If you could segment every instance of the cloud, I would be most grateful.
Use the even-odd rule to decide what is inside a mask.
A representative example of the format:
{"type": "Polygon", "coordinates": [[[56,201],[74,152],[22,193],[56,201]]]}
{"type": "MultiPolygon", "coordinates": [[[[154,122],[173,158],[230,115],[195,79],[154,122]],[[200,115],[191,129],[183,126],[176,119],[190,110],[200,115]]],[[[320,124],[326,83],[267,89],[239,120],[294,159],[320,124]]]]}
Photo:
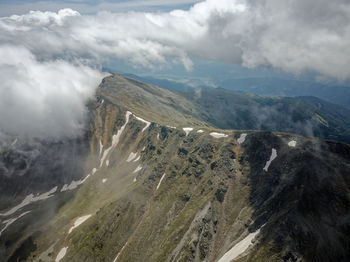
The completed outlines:
{"type": "Polygon", "coordinates": [[[70,9],[63,9],[57,13],[36,11],[20,16],[5,17],[0,20],[0,42],[11,44],[21,43],[38,57],[43,58],[55,56],[87,56],[102,61],[108,58],[121,58],[143,66],[153,66],[171,61],[182,62],[189,71],[192,66],[191,57],[236,63],[240,63],[246,67],[269,66],[297,74],[307,71],[342,80],[349,80],[350,76],[350,57],[343,54],[350,53],[350,3],[345,0],[326,1],[316,2],[312,0],[282,1],[272,0],[208,0],[197,4],[187,11],[179,10],[163,13],[151,13],[135,12],[119,13],[101,12],[95,15],[82,15],[70,9]]]}
{"type": "Polygon", "coordinates": [[[74,64],[62,60],[58,60],[43,62],[38,61],[27,49],[17,46],[0,45],[0,72],[1,76],[0,101],[0,130],[8,134],[29,137],[34,137],[46,139],[51,138],[74,137],[81,134],[82,129],[85,127],[86,113],[85,104],[89,98],[93,96],[96,87],[99,83],[102,77],[100,72],[80,63],[74,64]]]}
{"type": "MultiPolygon", "coordinates": [[[[168,63],[182,63],[187,70],[191,70],[193,66],[192,58],[238,63],[248,67],[268,66],[296,74],[312,72],[323,78],[334,78],[340,81],[350,80],[350,30],[350,4],[348,0],[320,1],[308,0],[208,0],[196,4],[188,10],[176,10],[161,13],[137,12],[114,13],[103,11],[93,15],[83,15],[71,9],[63,9],[57,12],[32,11],[24,15],[16,15],[0,18],[1,79],[10,76],[0,85],[2,97],[10,97],[15,102],[15,95],[22,98],[21,109],[31,113],[31,117],[24,117],[11,123],[13,130],[20,130],[20,123],[30,120],[41,122],[46,117],[46,129],[51,131],[50,126],[54,126],[49,113],[59,120],[69,118],[68,108],[61,116],[49,102],[54,95],[63,98],[56,101],[64,101],[72,90],[71,102],[65,108],[75,107],[76,98],[82,93],[81,86],[87,86],[86,93],[91,95],[92,86],[96,86],[101,75],[86,64],[102,64],[111,59],[121,59],[140,66],[157,68],[168,63]],[[10,52],[15,58],[8,57],[10,52]],[[66,75],[61,79],[62,71],[66,75]],[[47,117],[43,112],[49,112],[47,117]]],[[[79,126],[83,118],[83,99],[77,104],[80,108],[71,108],[77,115],[73,116],[73,122],[61,123],[62,126],[79,126]]],[[[15,106],[10,107],[17,114],[5,113],[0,113],[1,125],[19,113],[15,106]]],[[[0,97],[2,108],[5,100],[0,97]]]]}

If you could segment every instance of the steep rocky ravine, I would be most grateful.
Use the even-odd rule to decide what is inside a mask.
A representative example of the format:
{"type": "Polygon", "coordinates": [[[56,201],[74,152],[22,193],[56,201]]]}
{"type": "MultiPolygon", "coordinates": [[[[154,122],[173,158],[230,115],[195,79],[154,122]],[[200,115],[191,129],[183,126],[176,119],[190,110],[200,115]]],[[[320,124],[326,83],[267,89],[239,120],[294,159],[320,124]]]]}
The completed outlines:
{"type": "Polygon", "coordinates": [[[350,206],[350,147],[345,144],[330,142],[283,133],[248,131],[216,130],[196,117],[197,112],[185,100],[155,87],[136,83],[137,87],[126,85],[125,78],[116,75],[104,80],[97,94],[96,101],[89,104],[90,112],[89,140],[90,152],[85,165],[85,174],[76,189],[61,191],[65,186],[60,187],[55,195],[60,204],[58,213],[52,216],[44,226],[33,226],[12,251],[6,254],[5,260],[16,261],[20,258],[26,261],[145,261],[239,261],[347,261],[349,256],[350,206]],[[151,107],[158,98],[157,106],[151,107]]]}

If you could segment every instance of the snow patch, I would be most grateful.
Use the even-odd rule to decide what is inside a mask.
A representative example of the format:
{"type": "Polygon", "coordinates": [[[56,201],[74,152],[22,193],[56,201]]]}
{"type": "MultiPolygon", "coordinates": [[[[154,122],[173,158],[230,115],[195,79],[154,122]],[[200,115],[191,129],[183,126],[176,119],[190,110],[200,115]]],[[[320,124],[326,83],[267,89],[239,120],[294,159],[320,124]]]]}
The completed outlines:
{"type": "Polygon", "coordinates": [[[56,186],[49,191],[37,196],[34,196],[34,194],[27,195],[23,201],[18,205],[14,207],[6,212],[2,213],[0,213],[0,216],[8,216],[13,214],[20,209],[32,203],[39,201],[44,200],[53,196],[52,194],[56,192],[58,187],[56,186]]]}
{"type": "Polygon", "coordinates": [[[221,133],[214,132],[210,133],[211,136],[215,138],[223,138],[228,137],[228,135],[221,133]]]}
{"type": "Polygon", "coordinates": [[[248,234],[245,238],[235,245],[218,260],[218,262],[229,262],[233,260],[243,253],[253,244],[252,241],[260,232],[261,228],[258,229],[258,230],[252,233],[248,234]]]}
{"type": "Polygon", "coordinates": [[[296,147],[297,142],[294,140],[293,140],[289,142],[288,145],[290,147],[296,147]]]}
{"type": "Polygon", "coordinates": [[[137,178],[135,177],[133,181],[133,182],[137,182],[137,178]]]}
{"type": "Polygon", "coordinates": [[[82,181],[81,179],[81,184],[85,183],[85,182],[90,176],[90,174],[88,174],[82,181]]]}
{"type": "Polygon", "coordinates": [[[100,145],[99,152],[99,156],[101,156],[103,148],[103,145],[101,140],[99,140],[99,147],[100,145]]]}
{"type": "Polygon", "coordinates": [[[126,161],[129,162],[130,162],[136,158],[137,154],[138,153],[135,153],[131,152],[126,161]]]}
{"type": "Polygon", "coordinates": [[[142,130],[143,133],[150,125],[152,123],[141,118],[136,116],[135,114],[134,116],[135,118],[140,121],[146,123],[146,125],[142,130]]]}
{"type": "Polygon", "coordinates": [[[95,169],[94,167],[92,170],[92,175],[94,175],[97,171],[96,167],[95,169]]]}
{"type": "Polygon", "coordinates": [[[138,172],[142,169],[142,166],[140,165],[133,171],[133,175],[134,174],[138,172]]]}
{"type": "MultiPolygon", "coordinates": [[[[67,184],[66,184],[61,188],[60,192],[63,192],[68,190],[72,190],[76,189],[79,185],[83,184],[90,176],[90,174],[88,174],[84,179],[76,181],[73,180],[69,185],[67,184]]],[[[94,172],[93,173],[94,175],[94,172]]]]}
{"type": "Polygon", "coordinates": [[[204,133],[204,131],[202,130],[198,130],[197,133],[204,133]]]}
{"type": "Polygon", "coordinates": [[[193,128],[189,127],[185,127],[184,129],[183,127],[183,130],[186,134],[187,137],[192,130],[193,132],[193,128]]]}
{"type": "Polygon", "coordinates": [[[139,161],[141,156],[140,155],[134,160],[132,161],[135,162],[139,161]]]}
{"type": "Polygon", "coordinates": [[[59,262],[62,258],[63,259],[66,254],[68,247],[65,247],[61,249],[58,254],[55,260],[55,262],[59,262]]]}
{"type": "Polygon", "coordinates": [[[102,179],[102,183],[104,183],[108,180],[105,178],[104,178],[102,179]]]}
{"type": "Polygon", "coordinates": [[[277,150],[273,148],[272,151],[270,158],[266,163],[265,167],[262,169],[265,170],[267,172],[269,167],[272,162],[277,156],[277,150]]]}
{"type": "Polygon", "coordinates": [[[141,152],[145,151],[146,147],[147,146],[144,146],[141,151],[143,151],[141,152]]]}
{"type": "Polygon", "coordinates": [[[104,151],[100,162],[100,166],[101,168],[108,155],[118,144],[121,136],[125,128],[129,121],[130,116],[132,113],[128,111],[126,113],[126,119],[125,123],[118,131],[116,135],[113,135],[112,140],[112,144],[109,148],[104,151]]]}
{"type": "Polygon", "coordinates": [[[237,140],[238,143],[240,144],[244,143],[247,136],[247,135],[248,134],[245,133],[241,134],[239,138],[237,140]]]}
{"type": "Polygon", "coordinates": [[[158,190],[166,174],[164,173],[161,178],[157,186],[156,190],[158,190]]]}
{"type": "Polygon", "coordinates": [[[64,192],[64,191],[76,189],[81,183],[82,185],[82,181],[81,180],[77,181],[74,181],[74,180],[69,184],[70,185],[66,184],[61,188],[60,192],[64,192]]]}
{"type": "Polygon", "coordinates": [[[157,137],[157,139],[158,141],[160,136],[158,132],[157,137]]]}
{"type": "Polygon", "coordinates": [[[5,220],[1,223],[5,224],[4,228],[0,231],[0,237],[2,233],[12,224],[17,220],[27,214],[31,212],[32,211],[28,211],[23,213],[22,214],[15,218],[7,219],[9,220],[5,220]]]}
{"type": "Polygon", "coordinates": [[[167,125],[165,126],[172,129],[176,129],[176,127],[167,125]]]}
{"type": "Polygon", "coordinates": [[[74,224],[69,230],[68,234],[70,234],[73,230],[79,226],[92,216],[91,214],[88,215],[80,217],[79,218],[75,220],[74,224]]]}

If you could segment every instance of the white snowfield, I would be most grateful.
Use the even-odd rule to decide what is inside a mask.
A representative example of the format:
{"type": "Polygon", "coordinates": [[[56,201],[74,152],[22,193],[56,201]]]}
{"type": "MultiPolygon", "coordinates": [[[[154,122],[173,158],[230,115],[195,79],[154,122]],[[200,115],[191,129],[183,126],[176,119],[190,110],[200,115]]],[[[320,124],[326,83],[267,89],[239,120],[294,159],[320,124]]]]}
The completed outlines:
{"type": "Polygon", "coordinates": [[[277,150],[273,148],[272,151],[270,158],[266,163],[265,167],[262,169],[265,170],[267,172],[269,167],[272,162],[277,156],[277,150]]]}
{"type": "Polygon", "coordinates": [[[159,140],[160,136],[158,132],[157,135],[157,140],[159,140]]]}
{"type": "Polygon", "coordinates": [[[112,143],[111,146],[104,151],[100,162],[100,167],[102,167],[106,159],[109,154],[118,144],[121,136],[125,128],[129,121],[130,115],[132,115],[132,113],[128,111],[126,113],[126,121],[124,125],[119,129],[116,135],[113,135],[112,139],[112,143]]]}
{"type": "Polygon", "coordinates": [[[202,130],[198,130],[197,133],[204,133],[204,131],[202,130]]]}
{"type": "Polygon", "coordinates": [[[183,130],[186,134],[187,137],[192,130],[193,132],[193,128],[189,127],[185,127],[184,129],[183,127],[183,130]]]}
{"type": "Polygon", "coordinates": [[[79,218],[75,220],[74,224],[69,230],[68,234],[70,234],[73,230],[79,226],[87,220],[93,215],[90,214],[85,216],[79,217],[79,218]]]}
{"type": "Polygon", "coordinates": [[[211,131],[210,135],[215,138],[224,138],[229,136],[227,135],[222,133],[212,132],[211,131]]]}
{"type": "Polygon", "coordinates": [[[164,173],[161,178],[157,186],[156,190],[158,190],[162,182],[165,177],[166,174],[164,173]]]}
{"type": "Polygon", "coordinates": [[[237,140],[238,143],[240,144],[244,143],[247,135],[246,133],[242,133],[238,139],[237,140]]]}
{"type": "Polygon", "coordinates": [[[289,142],[288,145],[290,147],[296,147],[297,142],[294,140],[293,140],[289,142]]]}
{"type": "Polygon", "coordinates": [[[5,224],[4,228],[2,228],[2,230],[0,232],[0,237],[4,231],[12,224],[17,220],[27,214],[31,212],[32,211],[28,211],[23,213],[22,214],[15,218],[8,219],[3,221],[2,223],[5,224]]]}
{"type": "Polygon", "coordinates": [[[134,117],[138,120],[142,122],[146,123],[146,125],[142,130],[143,133],[150,125],[152,123],[141,118],[136,116],[136,115],[133,114],[134,117]]]}
{"type": "Polygon", "coordinates": [[[133,162],[136,162],[140,160],[141,156],[139,155],[135,160],[134,158],[133,162]]]}
{"type": "Polygon", "coordinates": [[[258,230],[252,233],[248,234],[245,238],[235,245],[218,260],[217,262],[230,262],[246,251],[249,247],[249,246],[253,244],[252,241],[260,232],[261,228],[258,229],[258,230]]]}
{"type": "Polygon", "coordinates": [[[133,171],[133,175],[134,174],[138,172],[142,169],[142,166],[140,165],[133,171]]]}
{"type": "Polygon", "coordinates": [[[138,153],[135,153],[131,152],[126,161],[129,162],[130,162],[136,158],[137,154],[138,153]]]}
{"type": "Polygon", "coordinates": [[[106,180],[108,179],[104,178],[102,179],[102,183],[104,183],[108,181],[106,180]]]}
{"type": "Polygon", "coordinates": [[[56,186],[49,191],[37,196],[34,196],[34,194],[27,195],[23,201],[18,205],[12,208],[6,212],[2,213],[0,213],[0,216],[8,216],[13,214],[17,211],[26,206],[32,203],[39,201],[44,200],[53,196],[53,195],[57,190],[58,187],[56,186]]]}
{"type": "Polygon", "coordinates": [[[57,256],[55,260],[55,262],[58,262],[63,259],[66,254],[68,247],[65,247],[61,249],[57,256]]]}

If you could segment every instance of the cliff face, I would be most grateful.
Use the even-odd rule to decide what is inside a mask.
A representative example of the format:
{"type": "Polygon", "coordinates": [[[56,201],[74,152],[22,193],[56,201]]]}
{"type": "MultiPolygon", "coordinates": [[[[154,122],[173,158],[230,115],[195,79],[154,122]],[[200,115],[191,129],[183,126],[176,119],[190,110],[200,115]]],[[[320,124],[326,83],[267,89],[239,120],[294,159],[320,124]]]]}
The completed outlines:
{"type": "MultiPolygon", "coordinates": [[[[41,200],[39,210],[54,203],[60,203],[56,212],[42,224],[33,223],[35,211],[22,217],[6,230],[3,235],[7,239],[13,238],[20,223],[26,229],[17,242],[3,252],[5,260],[16,261],[20,258],[26,261],[53,261],[59,257],[64,261],[291,261],[346,261],[349,256],[350,206],[349,190],[350,184],[350,147],[345,144],[317,140],[289,134],[265,132],[221,130],[213,129],[199,118],[195,107],[181,97],[159,88],[115,75],[104,80],[97,94],[96,101],[90,104],[90,122],[88,136],[90,152],[85,164],[85,173],[74,188],[70,184],[59,187],[52,198],[41,200]]],[[[27,210],[22,208],[19,213],[27,210]]]]}

